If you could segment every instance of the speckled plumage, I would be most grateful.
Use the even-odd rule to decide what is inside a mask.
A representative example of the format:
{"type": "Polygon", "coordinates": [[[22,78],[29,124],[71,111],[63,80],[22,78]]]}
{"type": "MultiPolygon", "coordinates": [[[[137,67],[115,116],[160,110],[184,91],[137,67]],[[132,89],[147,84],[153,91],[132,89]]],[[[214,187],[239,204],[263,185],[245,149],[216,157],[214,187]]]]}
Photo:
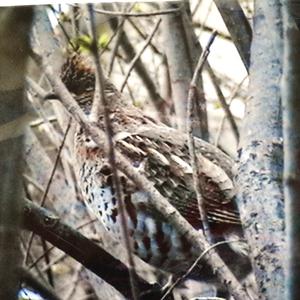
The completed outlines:
{"type": "MultiPolygon", "coordinates": [[[[110,118],[113,125],[115,134],[114,139],[116,147],[131,163],[133,167],[137,169],[151,181],[159,192],[181,213],[194,228],[201,229],[202,225],[199,215],[198,206],[193,186],[191,167],[186,143],[180,142],[179,133],[157,122],[143,114],[143,112],[125,103],[121,96],[110,82],[105,81],[105,91],[110,107],[110,118]],[[168,131],[172,132],[169,139],[167,134],[152,134],[156,132],[168,131]]],[[[135,253],[145,261],[164,270],[177,274],[185,271],[199,255],[186,239],[178,233],[174,227],[168,224],[164,216],[149,204],[149,194],[138,187],[120,171],[120,179],[123,192],[127,215],[127,221],[135,253]]],[[[75,146],[76,162],[79,170],[80,186],[86,204],[110,232],[117,238],[121,237],[120,218],[112,180],[111,169],[104,151],[95,144],[91,138],[84,133],[83,129],[79,127],[75,137],[75,146]]],[[[228,169],[226,173],[218,164],[218,158],[211,153],[205,153],[202,148],[201,173],[200,179],[204,198],[206,202],[210,227],[216,241],[230,234],[242,235],[239,214],[232,200],[234,196],[234,190],[228,169]]],[[[95,82],[93,70],[85,65],[79,56],[72,56],[63,67],[61,78],[86,113],[90,111],[95,82]]],[[[98,122],[99,128],[104,128],[102,115],[98,122]]],[[[214,152],[225,157],[218,149],[214,152]]],[[[225,158],[229,160],[225,164],[230,165],[230,158],[225,158]]]]}

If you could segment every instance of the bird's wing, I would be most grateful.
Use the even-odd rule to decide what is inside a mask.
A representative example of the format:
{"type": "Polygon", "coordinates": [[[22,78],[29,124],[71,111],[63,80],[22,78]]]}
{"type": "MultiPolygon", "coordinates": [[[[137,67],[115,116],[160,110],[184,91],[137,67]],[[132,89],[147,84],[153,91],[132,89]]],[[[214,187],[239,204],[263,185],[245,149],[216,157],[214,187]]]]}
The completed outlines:
{"type": "MultiPolygon", "coordinates": [[[[187,146],[183,143],[182,147],[171,140],[165,141],[137,134],[122,133],[118,137],[116,143],[121,152],[131,161],[132,165],[140,169],[141,173],[145,175],[154,185],[157,189],[195,228],[201,228],[201,223],[199,215],[198,204],[193,186],[192,175],[192,168],[190,164],[187,146]]],[[[209,220],[214,223],[240,224],[238,211],[235,208],[232,198],[234,195],[234,188],[231,180],[225,172],[213,162],[203,156],[198,156],[198,161],[200,172],[200,181],[202,188],[203,196],[206,202],[209,220]]]]}

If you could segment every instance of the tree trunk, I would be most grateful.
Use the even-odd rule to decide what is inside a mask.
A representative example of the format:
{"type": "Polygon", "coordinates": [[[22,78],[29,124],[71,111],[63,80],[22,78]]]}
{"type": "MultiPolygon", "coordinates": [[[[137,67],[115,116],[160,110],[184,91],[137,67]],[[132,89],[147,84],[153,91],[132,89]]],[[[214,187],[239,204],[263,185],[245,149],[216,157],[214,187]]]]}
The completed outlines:
{"type": "MultiPolygon", "coordinates": [[[[172,97],[174,105],[176,117],[176,123],[179,130],[186,131],[187,107],[187,101],[190,84],[198,59],[202,52],[199,46],[198,48],[196,36],[193,31],[187,11],[189,8],[187,4],[178,14],[169,14],[162,17],[163,21],[163,34],[165,50],[164,51],[167,57],[171,81],[172,93],[172,97]]],[[[207,121],[206,104],[203,92],[201,77],[197,84],[202,101],[201,105],[203,107],[200,120],[202,125],[197,128],[200,132],[201,138],[208,141],[208,128],[207,121]]],[[[165,9],[177,8],[183,4],[165,3],[161,7],[165,9]]]]}
{"type": "Polygon", "coordinates": [[[282,68],[282,24],[280,16],[280,1],[271,2],[256,0],[255,7],[253,41],[251,51],[250,86],[251,97],[247,104],[247,108],[241,135],[239,169],[237,180],[239,206],[247,240],[250,246],[250,253],[258,285],[262,299],[284,299],[284,273],[283,266],[284,234],[284,208],[282,186],[282,170],[283,166],[282,155],[281,95],[279,86],[282,68]]]}
{"type": "Polygon", "coordinates": [[[283,7],[284,33],[284,50],[282,92],[283,112],[284,154],[284,191],[286,212],[287,248],[288,252],[286,256],[287,258],[286,283],[286,300],[299,299],[300,289],[299,279],[300,277],[300,238],[299,231],[300,209],[299,194],[300,196],[300,124],[299,120],[300,110],[300,67],[299,63],[300,57],[300,33],[295,21],[292,17],[295,12],[294,8],[299,9],[293,1],[287,0],[283,7]]]}
{"type": "Polygon", "coordinates": [[[33,12],[31,7],[21,8],[12,8],[2,8],[0,11],[0,20],[1,24],[0,31],[0,168],[1,172],[0,191],[0,295],[0,299],[17,299],[18,289],[19,285],[16,268],[19,263],[20,255],[19,242],[20,206],[22,194],[22,150],[23,146],[21,132],[26,117],[23,102],[24,75],[29,46],[29,35],[33,12]]]}

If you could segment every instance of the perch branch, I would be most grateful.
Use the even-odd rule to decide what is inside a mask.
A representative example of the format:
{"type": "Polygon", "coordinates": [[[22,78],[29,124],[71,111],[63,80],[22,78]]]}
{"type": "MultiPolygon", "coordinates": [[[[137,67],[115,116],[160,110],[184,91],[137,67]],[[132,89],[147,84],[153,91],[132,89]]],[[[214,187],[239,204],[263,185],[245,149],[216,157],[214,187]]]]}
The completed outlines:
{"type": "MultiPolygon", "coordinates": [[[[23,223],[25,228],[35,233],[66,253],[79,262],[85,267],[113,286],[125,296],[129,296],[130,294],[128,288],[130,286],[129,277],[129,271],[125,265],[105,251],[100,247],[85,237],[77,231],[68,226],[52,213],[28,200],[24,200],[23,207],[23,223]]],[[[139,277],[137,277],[139,285],[143,291],[153,289],[153,286],[152,286],[139,277]]]]}
{"type": "Polygon", "coordinates": [[[129,231],[126,219],[125,205],[120,180],[117,169],[115,151],[113,140],[114,133],[110,119],[108,103],[107,102],[104,91],[104,81],[103,74],[98,53],[95,22],[94,17],[93,6],[90,4],[88,4],[88,8],[90,19],[91,31],[93,40],[91,49],[94,57],[97,79],[96,84],[98,84],[99,97],[99,101],[93,103],[92,112],[95,110],[96,116],[96,121],[98,121],[100,109],[99,104],[102,106],[104,114],[104,122],[106,131],[106,139],[108,146],[109,162],[112,169],[113,181],[116,192],[116,196],[118,200],[118,209],[120,213],[121,221],[121,228],[123,239],[127,252],[129,264],[130,285],[131,285],[132,296],[134,300],[138,300],[138,288],[137,283],[135,278],[136,276],[135,267],[129,235],[129,231]],[[95,105],[98,109],[94,109],[95,105]]]}

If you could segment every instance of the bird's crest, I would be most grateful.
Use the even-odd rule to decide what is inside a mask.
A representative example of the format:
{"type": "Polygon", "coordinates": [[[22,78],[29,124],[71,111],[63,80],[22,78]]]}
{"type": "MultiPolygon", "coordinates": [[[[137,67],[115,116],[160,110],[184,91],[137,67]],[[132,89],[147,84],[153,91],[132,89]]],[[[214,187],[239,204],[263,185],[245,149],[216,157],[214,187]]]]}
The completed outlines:
{"type": "MultiPolygon", "coordinates": [[[[73,94],[75,99],[82,108],[87,112],[89,111],[94,97],[95,85],[95,70],[91,58],[87,56],[77,53],[73,53],[69,55],[66,61],[61,68],[61,72],[60,76],[63,82],[66,86],[69,91],[73,94]]],[[[104,91],[108,100],[109,104],[115,103],[122,97],[114,85],[106,77],[104,80],[104,91]]]]}
{"type": "Polygon", "coordinates": [[[61,78],[64,83],[70,92],[78,96],[89,91],[94,90],[95,86],[95,74],[90,62],[89,63],[88,59],[77,53],[73,53],[68,57],[66,61],[63,65],[61,71],[61,78]]]}

